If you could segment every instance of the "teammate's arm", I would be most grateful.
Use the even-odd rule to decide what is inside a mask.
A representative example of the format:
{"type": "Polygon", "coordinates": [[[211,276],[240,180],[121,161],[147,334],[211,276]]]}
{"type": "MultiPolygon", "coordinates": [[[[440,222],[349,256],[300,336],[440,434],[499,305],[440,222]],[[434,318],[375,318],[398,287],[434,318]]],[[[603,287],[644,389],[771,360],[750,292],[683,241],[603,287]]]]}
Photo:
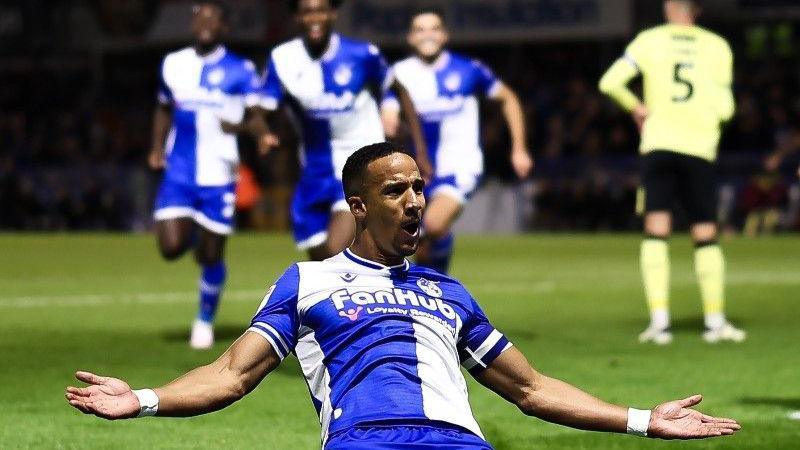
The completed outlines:
{"type": "MultiPolygon", "coordinates": [[[[264,377],[279,365],[281,359],[266,339],[252,332],[247,332],[213,363],[195,369],[168,384],[153,390],[158,397],[157,415],[175,417],[195,416],[219,410],[237,401],[253,390],[264,377]]],[[[100,376],[86,372],[76,372],[76,378],[90,385],[83,388],[67,387],[66,397],[70,405],[85,413],[111,420],[138,417],[142,404],[126,382],[115,378],[100,376]]]]}
{"type": "Polygon", "coordinates": [[[410,95],[405,87],[396,78],[392,83],[389,88],[395,95],[409,129],[415,148],[415,158],[421,174],[423,178],[429,181],[433,175],[433,168],[429,156],[427,146],[417,112],[410,95]]]}
{"type": "Polygon", "coordinates": [[[165,164],[165,150],[164,148],[167,135],[172,125],[173,108],[170,104],[164,103],[159,103],[156,107],[153,114],[152,133],[152,143],[150,152],[148,158],[148,163],[151,168],[155,170],[163,168],[165,164]]]}
{"type": "Polygon", "coordinates": [[[504,116],[508,126],[512,142],[511,159],[512,165],[517,175],[521,179],[527,178],[534,166],[534,161],[530,155],[527,140],[527,133],[524,112],[518,97],[514,91],[503,83],[500,83],[494,98],[501,103],[504,116]]]}
{"type": "Polygon", "coordinates": [[[633,412],[630,418],[628,408],[607,403],[584,392],[562,381],[548,377],[536,371],[516,348],[512,347],[505,351],[480,372],[474,374],[480,382],[517,406],[523,413],[551,422],[585,430],[625,433],[635,431],[639,434],[646,432],[649,437],[667,439],[693,439],[734,434],[741,426],[733,419],[711,417],[689,408],[701,402],[702,397],[697,395],[684,399],[661,404],[649,413],[649,422],[642,424],[636,421],[646,420],[647,411],[633,412]]]}

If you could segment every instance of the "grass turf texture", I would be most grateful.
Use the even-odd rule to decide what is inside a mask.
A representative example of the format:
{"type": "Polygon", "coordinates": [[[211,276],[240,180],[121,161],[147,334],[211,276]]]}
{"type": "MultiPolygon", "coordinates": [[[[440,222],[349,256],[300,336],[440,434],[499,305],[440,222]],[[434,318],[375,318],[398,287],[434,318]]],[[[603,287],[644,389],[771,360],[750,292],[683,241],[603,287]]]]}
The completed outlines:
{"type": "MultiPolygon", "coordinates": [[[[609,401],[641,407],[699,392],[706,395],[703,411],[735,417],[744,425],[739,435],[723,439],[685,443],[647,441],[627,436],[581,432],[529,419],[491,392],[470,381],[471,405],[485,433],[497,449],[647,449],[797,448],[800,424],[785,418],[790,409],[800,409],[798,301],[800,238],[790,237],[725,242],[729,271],[728,314],[751,334],[743,345],[707,345],[700,341],[700,305],[691,262],[691,247],[686,237],[673,238],[673,313],[676,341],[663,349],[635,342],[647,322],[637,266],[638,236],[569,236],[535,235],[523,237],[464,237],[459,240],[452,272],[470,288],[495,324],[545,373],[567,380],[609,401]]],[[[215,357],[244,329],[267,287],[298,256],[287,236],[236,235],[228,248],[229,282],[218,319],[219,344],[210,352],[191,352],[187,345],[188,327],[195,313],[197,270],[189,257],[173,265],[160,261],[151,236],[107,235],[0,235],[0,448],[219,448],[318,449],[318,424],[295,358],[290,358],[247,398],[221,412],[193,419],[150,419],[112,423],[83,415],[67,405],[62,394],[76,368],[124,378],[134,387],[152,386],[167,381],[215,357]]]]}

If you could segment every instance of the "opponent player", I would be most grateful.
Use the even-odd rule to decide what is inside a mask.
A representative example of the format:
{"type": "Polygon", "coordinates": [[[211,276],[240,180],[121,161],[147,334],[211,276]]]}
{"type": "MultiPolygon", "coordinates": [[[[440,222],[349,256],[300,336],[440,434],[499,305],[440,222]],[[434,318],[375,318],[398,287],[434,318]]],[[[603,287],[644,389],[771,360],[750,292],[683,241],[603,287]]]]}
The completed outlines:
{"type": "Polygon", "coordinates": [[[292,265],[267,293],[248,330],[217,361],[197,369],[160,388],[133,391],[123,380],[78,371],[77,378],[91,385],[83,388],[67,387],[66,397],[72,407],[110,420],[146,416],[193,416],[225,408],[254,389],[292,351],[297,355],[321,422],[323,448],[331,450],[451,448],[490,449],[473,417],[459,360],[480,382],[520,408],[527,415],[581,429],[635,434],[666,439],[687,439],[734,434],[740,427],[734,420],[707,416],[689,408],[702,401],[699,395],[661,405],[652,410],[636,410],[605,403],[565,383],[538,373],[499,331],[494,328],[467,290],[457,281],[432,270],[413,265],[405,259],[417,249],[422,213],[425,206],[424,182],[413,159],[391,143],[379,143],[360,149],[347,160],[343,174],[348,204],[357,224],[355,242],[341,254],[322,262],[305,262],[292,265]]]}
{"type": "Polygon", "coordinates": [[[260,80],[251,62],[228,51],[220,42],[228,29],[224,5],[215,1],[199,1],[193,5],[192,30],[195,40],[194,45],[169,54],[164,58],[161,68],[158,101],[153,120],[153,143],[149,158],[150,168],[166,169],[157,195],[154,215],[159,249],[166,260],[176,260],[194,245],[196,262],[201,266],[199,312],[192,328],[190,344],[195,349],[205,349],[214,345],[213,323],[226,275],[223,253],[226,239],[233,229],[235,175],[238,164],[237,137],[223,130],[225,124],[242,122],[247,96],[254,96],[260,80]]]}
{"type": "Polygon", "coordinates": [[[610,96],[631,114],[641,129],[641,141],[645,240],[641,246],[641,268],[651,318],[649,327],[639,336],[640,341],[666,345],[672,341],[668,306],[670,269],[667,243],[672,230],[671,208],[676,199],[687,211],[695,247],[695,268],[703,302],[705,329],[703,339],[711,343],[726,341],[742,342],[746,336],[745,332],[733,326],[726,318],[724,312],[724,258],[718,242],[716,177],[714,165],[722,124],[732,117],[735,108],[732,90],[732,52],[723,38],[694,24],[700,9],[693,0],[666,0],[663,6],[668,23],[640,33],[627,48],[623,57],[613,64],[600,81],[600,90],[610,96]],[[644,80],[644,104],[627,87],[628,83],[640,73],[644,80]]]}
{"type": "MultiPolygon", "coordinates": [[[[462,210],[465,203],[475,189],[483,172],[483,156],[480,144],[479,98],[484,97],[500,102],[510,133],[512,141],[511,161],[516,174],[522,179],[528,176],[533,166],[533,161],[529,154],[524,114],[516,93],[495,77],[491,70],[478,61],[445,50],[449,37],[442,12],[434,7],[418,11],[412,16],[407,41],[415,54],[393,65],[394,75],[408,90],[419,115],[434,170],[434,177],[426,193],[430,201],[424,220],[424,236],[417,254],[417,263],[447,273],[453,248],[451,226],[462,210]]],[[[387,134],[394,137],[398,129],[400,106],[396,98],[388,95],[382,104],[382,116],[387,134]]]]}
{"type": "Polygon", "coordinates": [[[339,0],[297,0],[291,2],[297,23],[302,30],[302,36],[278,46],[270,54],[260,105],[265,111],[274,112],[282,101],[288,103],[300,124],[302,175],[295,190],[291,211],[295,240],[299,249],[308,251],[310,259],[321,260],[338,253],[353,241],[354,222],[348,211],[341,184],[342,167],[348,156],[361,146],[385,140],[377,104],[384,92],[393,91],[402,105],[415,142],[419,144],[417,160],[426,173],[430,171],[426,148],[414,107],[404,87],[395,80],[377,47],[369,43],[344,37],[333,31],[339,0]]]}

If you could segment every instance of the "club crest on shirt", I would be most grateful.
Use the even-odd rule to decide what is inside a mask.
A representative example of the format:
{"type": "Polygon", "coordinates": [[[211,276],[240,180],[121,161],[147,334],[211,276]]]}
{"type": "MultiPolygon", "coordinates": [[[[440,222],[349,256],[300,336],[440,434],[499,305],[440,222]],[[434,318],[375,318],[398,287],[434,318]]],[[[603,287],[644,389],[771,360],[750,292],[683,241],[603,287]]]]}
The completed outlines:
{"type": "Polygon", "coordinates": [[[445,88],[451,91],[455,91],[459,89],[461,85],[462,81],[460,74],[456,72],[452,72],[445,78],[444,83],[445,88]]]}
{"type": "Polygon", "coordinates": [[[357,276],[357,275],[350,273],[345,273],[340,275],[340,278],[344,281],[348,283],[352,282],[357,276]]]}
{"type": "Polygon", "coordinates": [[[353,75],[351,66],[346,64],[340,64],[336,69],[333,76],[334,80],[338,85],[343,86],[347,85],[351,80],[353,75]]]}
{"type": "Polygon", "coordinates": [[[424,292],[432,297],[439,298],[441,297],[443,293],[437,282],[433,282],[423,278],[420,278],[417,282],[418,287],[424,292]]]}
{"type": "Polygon", "coordinates": [[[209,72],[207,76],[207,80],[209,84],[213,85],[217,85],[221,84],[224,79],[225,75],[225,71],[221,68],[216,68],[209,72]]]}

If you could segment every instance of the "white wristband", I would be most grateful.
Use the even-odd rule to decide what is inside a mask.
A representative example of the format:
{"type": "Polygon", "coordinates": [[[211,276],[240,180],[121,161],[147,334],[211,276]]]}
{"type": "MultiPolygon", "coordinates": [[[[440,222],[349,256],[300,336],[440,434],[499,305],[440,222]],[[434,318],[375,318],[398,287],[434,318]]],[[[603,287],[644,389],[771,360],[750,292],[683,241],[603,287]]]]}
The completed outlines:
{"type": "Polygon", "coordinates": [[[627,428],[626,433],[643,437],[647,436],[652,410],[640,410],[629,407],[628,411],[627,428]]]}
{"type": "Polygon", "coordinates": [[[137,397],[140,405],[140,411],[137,417],[142,417],[153,416],[157,413],[159,404],[159,399],[156,393],[151,389],[143,389],[139,390],[132,390],[133,394],[137,397]]]}

